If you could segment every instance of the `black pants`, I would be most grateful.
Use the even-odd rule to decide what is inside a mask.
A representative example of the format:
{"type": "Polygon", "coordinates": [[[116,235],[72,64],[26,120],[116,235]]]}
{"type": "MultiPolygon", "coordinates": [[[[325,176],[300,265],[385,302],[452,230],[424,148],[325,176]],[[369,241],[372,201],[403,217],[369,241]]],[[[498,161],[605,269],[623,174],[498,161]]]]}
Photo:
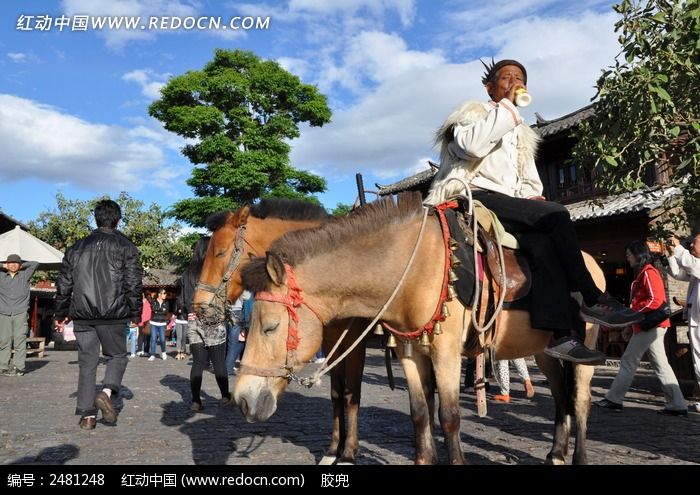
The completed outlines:
{"type": "Polygon", "coordinates": [[[228,388],[228,377],[225,364],[226,348],[225,342],[218,345],[207,347],[201,343],[191,344],[190,348],[193,358],[193,362],[190,377],[192,397],[192,401],[201,404],[201,399],[200,395],[201,389],[203,371],[210,359],[213,365],[215,377],[221,393],[222,398],[230,399],[230,394],[228,388]]]}
{"type": "Polygon", "coordinates": [[[94,405],[96,394],[96,374],[100,356],[100,346],[106,363],[106,368],[102,387],[111,389],[116,396],[120,390],[122,379],[128,364],[126,344],[126,323],[105,325],[80,323],[76,322],[73,327],[79,351],[78,355],[79,373],[76,414],[81,416],[96,415],[98,408],[94,405]]]}
{"type": "Polygon", "coordinates": [[[558,203],[511,197],[503,194],[489,191],[473,191],[473,198],[477,200],[496,213],[506,230],[515,236],[524,252],[533,266],[533,326],[545,329],[561,329],[562,323],[567,322],[567,328],[571,328],[571,316],[568,292],[580,291],[587,305],[593,305],[601,294],[586,267],[580,249],[577,237],[568,210],[558,203]]]}

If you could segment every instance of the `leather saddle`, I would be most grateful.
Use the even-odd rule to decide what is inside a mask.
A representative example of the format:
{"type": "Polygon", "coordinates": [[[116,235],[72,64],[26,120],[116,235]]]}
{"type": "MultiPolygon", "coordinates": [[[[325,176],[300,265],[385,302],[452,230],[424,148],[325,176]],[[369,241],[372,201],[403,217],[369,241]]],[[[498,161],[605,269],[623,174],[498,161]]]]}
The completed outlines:
{"type": "MultiPolygon", "coordinates": [[[[481,228],[479,228],[479,244],[481,248],[482,261],[485,259],[488,270],[492,276],[493,284],[500,290],[504,289],[500,287],[503,270],[505,270],[505,302],[510,303],[520,300],[529,294],[531,287],[531,273],[528,261],[520,250],[503,247],[505,269],[500,263],[497,246],[492,234],[481,228]]],[[[459,280],[455,285],[460,300],[466,307],[471,307],[474,300],[474,274],[473,241],[473,234],[466,216],[463,211],[450,210],[445,211],[451,237],[459,244],[454,252],[461,264],[454,268],[459,280]]]]}

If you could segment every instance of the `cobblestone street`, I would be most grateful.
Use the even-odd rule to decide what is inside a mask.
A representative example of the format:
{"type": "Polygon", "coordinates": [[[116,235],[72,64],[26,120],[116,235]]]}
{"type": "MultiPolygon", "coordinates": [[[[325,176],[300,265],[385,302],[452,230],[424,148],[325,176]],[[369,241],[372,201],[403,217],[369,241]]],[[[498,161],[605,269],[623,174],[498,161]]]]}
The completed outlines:
{"type": "MultiPolygon", "coordinates": [[[[203,387],[204,410],[196,415],[189,410],[189,366],[186,361],[137,358],[129,363],[117,406],[123,407],[117,426],[109,427],[99,420],[96,430],[80,431],[74,413],[77,382],[77,351],[48,351],[45,357],[29,359],[25,377],[0,377],[0,464],[33,464],[317,464],[330,440],[331,411],[327,376],[322,385],[308,390],[292,384],[282,399],[277,413],[265,423],[247,424],[236,408],[218,406],[218,391],[212,373],[205,372],[203,387]]],[[[700,461],[700,414],[690,414],[688,418],[660,416],[655,411],[664,406],[659,385],[649,370],[640,370],[621,413],[593,408],[589,425],[589,461],[593,464],[691,464],[700,461]]],[[[530,367],[537,393],[533,400],[525,399],[519,379],[512,378],[511,404],[488,402],[488,417],[477,418],[474,396],[462,394],[462,444],[470,464],[542,464],[549,449],[552,436],[553,402],[535,365],[530,367]]],[[[365,374],[360,421],[361,447],[357,464],[412,464],[413,442],[405,380],[398,362],[393,362],[398,390],[388,388],[381,349],[369,349],[365,374]]],[[[593,399],[599,399],[617,372],[611,367],[598,367],[593,383],[593,399]]],[[[101,379],[104,367],[97,369],[101,379]]]]}

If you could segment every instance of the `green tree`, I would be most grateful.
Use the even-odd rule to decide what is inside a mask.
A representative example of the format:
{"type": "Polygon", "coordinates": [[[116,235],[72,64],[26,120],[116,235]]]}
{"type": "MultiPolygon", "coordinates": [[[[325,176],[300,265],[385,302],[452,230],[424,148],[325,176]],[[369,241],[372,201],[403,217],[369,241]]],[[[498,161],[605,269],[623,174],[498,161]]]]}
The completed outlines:
{"type": "Polygon", "coordinates": [[[262,60],[250,51],[217,49],[212,61],[199,71],[191,71],[170,80],[161,91],[161,98],[150,105],[149,114],[164,123],[165,129],[196,142],[185,145],[182,152],[195,166],[188,182],[197,197],[177,202],[171,209],[175,217],[196,226],[202,226],[209,214],[225,209],[232,209],[262,197],[288,197],[315,200],[311,195],[325,190],[325,180],[311,173],[291,168],[289,161],[290,146],[287,141],[299,136],[299,124],[305,122],[313,126],[321,126],[330,121],[331,113],[325,97],[313,86],[302,83],[298,77],[286,71],[276,61],[262,60]]]}
{"type": "Polygon", "coordinates": [[[698,218],[700,210],[700,101],[700,0],[647,0],[643,2],[624,0],[612,8],[623,16],[615,25],[622,48],[613,65],[603,72],[597,83],[596,115],[580,127],[574,158],[593,167],[597,187],[610,193],[633,190],[643,186],[651,172],[683,190],[683,207],[690,218],[698,218]]]}
{"type": "Polygon", "coordinates": [[[337,203],[336,208],[334,208],[331,212],[332,215],[336,217],[344,216],[348,214],[352,211],[353,206],[348,204],[341,203],[337,203]]]}
{"type": "MultiPolygon", "coordinates": [[[[158,205],[152,204],[146,209],[143,202],[132,197],[123,191],[115,200],[121,206],[123,218],[118,228],[139,248],[143,266],[153,268],[163,268],[173,264],[181,264],[183,259],[191,258],[191,239],[180,235],[181,227],[178,223],[167,222],[167,215],[158,205]]],[[[60,193],[56,193],[56,210],[41,212],[37,220],[29,222],[28,226],[31,233],[60,250],[64,251],[91,232],[95,227],[93,211],[95,203],[102,199],[109,199],[108,195],[84,201],[67,199],[60,193]]]]}

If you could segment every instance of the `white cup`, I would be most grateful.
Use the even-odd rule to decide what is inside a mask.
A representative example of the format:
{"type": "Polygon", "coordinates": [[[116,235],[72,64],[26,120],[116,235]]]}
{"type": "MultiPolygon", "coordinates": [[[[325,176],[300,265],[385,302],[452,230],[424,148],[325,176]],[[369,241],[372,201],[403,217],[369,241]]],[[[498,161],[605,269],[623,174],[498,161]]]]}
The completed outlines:
{"type": "Polygon", "coordinates": [[[532,99],[531,95],[527,91],[525,88],[520,87],[515,90],[515,104],[519,107],[526,107],[531,104],[532,99]]]}

